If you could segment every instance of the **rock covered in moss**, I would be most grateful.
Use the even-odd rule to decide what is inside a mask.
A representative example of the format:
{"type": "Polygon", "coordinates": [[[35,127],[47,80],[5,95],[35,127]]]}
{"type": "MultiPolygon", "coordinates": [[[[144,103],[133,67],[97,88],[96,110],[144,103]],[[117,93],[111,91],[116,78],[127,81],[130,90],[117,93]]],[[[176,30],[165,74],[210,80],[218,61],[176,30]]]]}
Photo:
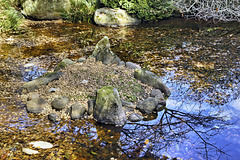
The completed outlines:
{"type": "Polygon", "coordinates": [[[69,99],[67,97],[63,96],[59,97],[58,97],[53,100],[51,104],[52,108],[57,110],[61,110],[64,109],[69,102],[69,99]]]}
{"type": "Polygon", "coordinates": [[[71,65],[75,63],[71,60],[69,59],[64,59],[59,63],[58,63],[54,70],[55,72],[65,68],[67,65],[71,65]]]}
{"type": "Polygon", "coordinates": [[[97,91],[96,104],[94,105],[93,112],[93,116],[98,122],[106,124],[118,125],[119,126],[125,125],[126,121],[126,116],[122,106],[121,99],[120,99],[118,91],[114,87],[110,86],[107,86],[103,87],[97,91]]]}
{"type": "Polygon", "coordinates": [[[120,60],[118,56],[114,53],[111,51],[110,46],[109,38],[106,36],[104,36],[97,44],[94,51],[93,50],[93,54],[89,57],[93,57],[97,60],[95,61],[100,61],[104,64],[106,65],[109,64],[119,64],[120,60]]]}
{"type": "Polygon", "coordinates": [[[157,75],[147,70],[143,69],[135,69],[134,76],[135,78],[139,80],[143,83],[147,84],[157,89],[158,89],[165,94],[166,97],[169,97],[171,95],[171,91],[170,90],[162,81],[157,75]]]}
{"type": "Polygon", "coordinates": [[[70,109],[70,115],[71,119],[75,120],[76,119],[81,119],[86,111],[86,108],[82,106],[78,101],[77,103],[73,104],[70,109]]]}
{"type": "Polygon", "coordinates": [[[95,23],[99,25],[113,27],[123,26],[132,25],[136,25],[140,24],[141,21],[137,18],[128,14],[125,10],[121,9],[117,8],[119,9],[104,8],[100,8],[95,11],[94,18],[95,23]]]}

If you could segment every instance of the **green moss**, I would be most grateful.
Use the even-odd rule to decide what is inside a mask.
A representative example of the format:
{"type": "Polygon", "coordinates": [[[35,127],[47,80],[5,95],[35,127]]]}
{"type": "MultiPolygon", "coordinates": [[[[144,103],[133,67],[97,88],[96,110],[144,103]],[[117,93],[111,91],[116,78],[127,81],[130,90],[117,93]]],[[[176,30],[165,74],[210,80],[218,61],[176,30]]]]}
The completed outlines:
{"type": "Polygon", "coordinates": [[[54,72],[58,71],[65,68],[66,66],[67,65],[63,62],[60,62],[60,64],[59,62],[54,70],[54,72]]]}

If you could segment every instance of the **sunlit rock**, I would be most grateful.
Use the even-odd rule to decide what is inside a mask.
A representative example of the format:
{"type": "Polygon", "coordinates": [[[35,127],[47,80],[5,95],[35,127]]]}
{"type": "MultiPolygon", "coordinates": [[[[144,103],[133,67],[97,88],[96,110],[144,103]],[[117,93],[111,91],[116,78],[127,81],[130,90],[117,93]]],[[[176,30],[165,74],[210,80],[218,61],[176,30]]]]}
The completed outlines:
{"type": "Polygon", "coordinates": [[[63,13],[63,10],[70,10],[71,4],[70,5],[70,0],[30,0],[20,0],[19,2],[22,7],[22,14],[23,14],[28,17],[35,19],[44,20],[46,19],[51,20],[56,19],[60,19],[62,18],[61,14],[63,13]]]}
{"type": "Polygon", "coordinates": [[[35,113],[38,114],[44,111],[44,108],[47,103],[43,98],[34,98],[36,99],[32,99],[28,101],[27,102],[26,107],[27,105],[27,111],[31,113],[35,113]]]}
{"type": "Polygon", "coordinates": [[[109,86],[105,86],[97,91],[96,103],[93,108],[93,115],[96,120],[101,123],[116,125],[124,125],[126,122],[126,116],[122,106],[121,99],[120,99],[118,91],[113,87],[109,86]]]}
{"type": "Polygon", "coordinates": [[[69,59],[64,59],[59,63],[58,63],[54,70],[55,72],[65,68],[67,65],[71,65],[75,63],[71,60],[69,59]]]}
{"type": "Polygon", "coordinates": [[[127,68],[136,69],[141,69],[141,68],[138,64],[131,62],[126,62],[126,66],[127,68]]]}
{"type": "Polygon", "coordinates": [[[31,155],[34,154],[38,154],[39,152],[35,150],[28,148],[22,148],[22,151],[27,154],[31,155]]]}
{"type": "Polygon", "coordinates": [[[53,100],[51,104],[52,108],[57,110],[61,110],[64,109],[69,102],[69,99],[67,97],[63,96],[59,97],[58,97],[53,100]]]}
{"type": "Polygon", "coordinates": [[[89,57],[93,57],[97,60],[95,61],[100,61],[104,64],[106,65],[109,64],[119,64],[120,60],[118,56],[114,53],[111,51],[110,46],[109,38],[106,36],[102,38],[97,44],[94,51],[93,50],[93,54],[89,57]]]}
{"type": "Polygon", "coordinates": [[[104,26],[114,27],[123,26],[132,25],[136,25],[140,24],[141,21],[139,19],[128,14],[125,10],[121,9],[102,8],[101,8],[99,9],[97,9],[94,15],[94,20],[96,24],[104,26]]]}
{"type": "Polygon", "coordinates": [[[141,69],[135,69],[134,76],[135,78],[139,80],[143,83],[147,84],[157,89],[161,90],[165,95],[165,96],[169,97],[171,95],[171,91],[170,90],[162,81],[157,75],[147,70],[141,69]]]}
{"type": "Polygon", "coordinates": [[[77,103],[73,104],[70,109],[70,115],[71,119],[75,120],[76,119],[81,119],[86,111],[86,108],[79,103],[78,101],[77,103]]]}
{"type": "Polygon", "coordinates": [[[43,141],[33,141],[35,142],[30,142],[29,144],[34,146],[32,147],[44,149],[49,149],[53,147],[53,145],[51,143],[43,141]]]}

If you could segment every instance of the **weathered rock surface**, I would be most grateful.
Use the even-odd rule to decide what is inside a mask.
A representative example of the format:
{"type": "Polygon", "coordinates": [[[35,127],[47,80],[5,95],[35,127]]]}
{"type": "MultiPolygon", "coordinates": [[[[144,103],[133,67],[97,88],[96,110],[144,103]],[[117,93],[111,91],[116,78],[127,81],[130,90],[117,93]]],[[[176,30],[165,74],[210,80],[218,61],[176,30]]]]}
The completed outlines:
{"type": "Polygon", "coordinates": [[[28,101],[27,102],[26,107],[27,105],[27,111],[31,113],[35,113],[37,114],[41,113],[44,109],[44,108],[47,103],[43,98],[35,98],[33,99],[32,99],[28,101]]]}
{"type": "Polygon", "coordinates": [[[50,20],[56,19],[60,19],[62,18],[61,15],[63,13],[63,9],[68,10],[70,10],[70,5],[71,7],[70,0],[21,0],[17,2],[21,4],[19,5],[22,6],[22,12],[25,16],[30,17],[34,19],[43,20],[47,19],[50,20]]]}
{"type": "Polygon", "coordinates": [[[139,19],[132,16],[128,14],[125,10],[121,9],[102,8],[101,8],[95,11],[94,18],[95,23],[99,25],[113,27],[123,26],[132,25],[136,25],[140,24],[141,21],[139,19]]]}
{"type": "Polygon", "coordinates": [[[106,36],[104,36],[97,44],[94,51],[93,50],[93,54],[89,57],[93,57],[97,60],[95,61],[100,61],[104,64],[106,65],[109,64],[119,64],[120,60],[118,56],[114,53],[111,51],[110,46],[109,38],[106,36]]]}
{"type": "Polygon", "coordinates": [[[81,119],[84,115],[85,111],[86,113],[86,108],[82,106],[78,101],[77,103],[73,104],[70,109],[70,113],[71,119],[75,120],[76,119],[81,119]]]}
{"type": "Polygon", "coordinates": [[[134,73],[134,77],[139,80],[143,83],[147,84],[157,89],[161,90],[165,95],[165,96],[169,97],[171,95],[171,91],[170,90],[162,81],[158,76],[151,72],[147,70],[140,69],[136,69],[134,73]]]}
{"type": "Polygon", "coordinates": [[[151,114],[155,109],[156,111],[156,108],[158,104],[158,100],[152,97],[148,97],[148,98],[142,101],[141,101],[138,103],[136,108],[139,109],[142,113],[151,114]]]}
{"type": "Polygon", "coordinates": [[[164,105],[166,105],[166,99],[165,101],[164,96],[162,92],[158,89],[153,89],[150,95],[152,97],[156,98],[158,100],[159,104],[164,105]]]}
{"type": "Polygon", "coordinates": [[[52,113],[48,114],[48,119],[53,122],[57,122],[60,121],[60,117],[55,113],[52,113]]]}
{"type": "Polygon", "coordinates": [[[67,97],[63,96],[62,97],[58,97],[53,100],[51,104],[52,108],[57,109],[55,110],[60,110],[64,109],[69,102],[69,99],[67,97]]]}
{"type": "Polygon", "coordinates": [[[129,117],[128,118],[129,121],[133,122],[137,122],[143,120],[144,117],[136,113],[131,113],[129,117]]]}
{"type": "Polygon", "coordinates": [[[41,96],[37,93],[35,92],[31,92],[33,93],[30,93],[28,99],[27,97],[27,101],[28,101],[39,98],[41,96]]]}
{"type": "Polygon", "coordinates": [[[94,114],[93,113],[93,108],[96,102],[96,100],[89,100],[88,103],[88,115],[94,114]]]}
{"type": "Polygon", "coordinates": [[[68,65],[74,64],[74,62],[72,60],[68,59],[64,59],[59,63],[58,63],[54,70],[56,72],[62,69],[63,69],[68,65]]]}
{"type": "Polygon", "coordinates": [[[22,89],[22,93],[26,93],[33,92],[34,90],[39,88],[39,86],[44,85],[46,85],[51,82],[55,80],[57,80],[61,77],[62,73],[60,72],[53,72],[51,73],[47,73],[40,77],[32,81],[28,82],[24,84],[22,89]]]}
{"type": "Polygon", "coordinates": [[[96,103],[93,108],[93,116],[98,122],[107,124],[118,125],[124,125],[126,122],[126,116],[124,111],[122,107],[121,99],[120,99],[118,91],[113,87],[109,86],[105,86],[98,90],[97,93],[96,103]]]}
{"type": "Polygon", "coordinates": [[[141,68],[138,64],[131,62],[126,62],[126,66],[127,68],[136,69],[141,69],[141,68]]]}
{"type": "Polygon", "coordinates": [[[76,61],[78,62],[82,62],[86,61],[86,58],[80,58],[76,61]]]}

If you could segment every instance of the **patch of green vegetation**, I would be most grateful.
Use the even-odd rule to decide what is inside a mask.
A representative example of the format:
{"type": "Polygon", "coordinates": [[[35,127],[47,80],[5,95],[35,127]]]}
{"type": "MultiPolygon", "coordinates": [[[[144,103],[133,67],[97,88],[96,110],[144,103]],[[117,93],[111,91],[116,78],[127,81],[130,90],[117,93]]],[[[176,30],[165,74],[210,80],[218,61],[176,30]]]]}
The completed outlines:
{"type": "Polygon", "coordinates": [[[145,21],[154,21],[168,17],[170,17],[173,11],[173,7],[172,2],[171,0],[140,0],[100,0],[101,3],[108,7],[115,8],[121,8],[127,10],[128,13],[132,14],[136,14],[138,18],[139,18],[145,21]]]}
{"type": "Polygon", "coordinates": [[[62,15],[63,19],[69,21],[73,23],[76,23],[80,21],[85,21],[90,22],[92,20],[93,16],[94,13],[98,5],[99,5],[98,0],[70,0],[71,6],[70,11],[64,10],[62,15]]]}
{"type": "Polygon", "coordinates": [[[20,26],[22,22],[23,16],[13,7],[14,1],[13,2],[8,0],[0,0],[0,32],[10,31],[14,31],[15,32],[20,30],[20,26]]]}

